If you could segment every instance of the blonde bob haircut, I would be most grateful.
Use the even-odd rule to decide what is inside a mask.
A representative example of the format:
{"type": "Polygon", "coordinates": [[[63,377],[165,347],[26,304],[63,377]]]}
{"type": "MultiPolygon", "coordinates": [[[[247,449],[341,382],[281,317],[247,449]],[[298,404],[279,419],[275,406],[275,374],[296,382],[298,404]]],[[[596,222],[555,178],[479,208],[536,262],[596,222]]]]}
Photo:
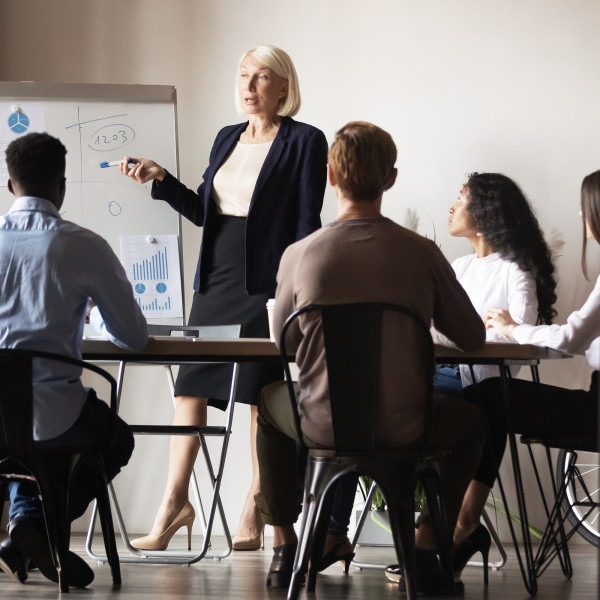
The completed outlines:
{"type": "Polygon", "coordinates": [[[243,54],[239,61],[236,77],[235,96],[235,105],[238,113],[242,113],[241,108],[238,87],[238,82],[241,65],[246,58],[251,55],[262,62],[277,75],[287,81],[288,87],[288,92],[286,96],[280,99],[280,105],[276,115],[284,117],[287,116],[292,117],[298,113],[301,105],[301,98],[297,74],[292,60],[286,52],[274,46],[260,45],[253,49],[249,50],[243,54]]]}
{"type": "Polygon", "coordinates": [[[390,179],[392,175],[397,157],[397,150],[391,135],[370,122],[349,122],[337,132],[328,154],[328,161],[336,179],[336,184],[346,196],[356,202],[365,201],[376,201],[390,186],[390,179]]]}

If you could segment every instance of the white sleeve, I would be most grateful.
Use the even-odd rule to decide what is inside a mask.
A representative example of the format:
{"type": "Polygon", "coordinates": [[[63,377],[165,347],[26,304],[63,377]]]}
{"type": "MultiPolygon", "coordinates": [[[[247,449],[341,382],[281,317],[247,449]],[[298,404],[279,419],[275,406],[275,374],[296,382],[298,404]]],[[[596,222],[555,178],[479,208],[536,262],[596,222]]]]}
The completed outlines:
{"type": "MultiPolygon", "coordinates": [[[[506,308],[509,312],[511,316],[519,325],[524,324],[535,325],[538,317],[537,308],[538,310],[537,289],[535,281],[531,275],[521,270],[516,263],[505,261],[504,263],[505,267],[508,271],[507,284],[507,297],[505,306],[497,305],[501,308],[506,308]]],[[[486,341],[491,342],[508,342],[512,341],[508,337],[500,335],[495,329],[491,328],[486,331],[486,341]]]]}
{"type": "Polygon", "coordinates": [[[568,318],[565,325],[545,325],[539,326],[521,325],[515,328],[513,336],[516,341],[521,344],[531,344],[543,346],[570,353],[583,354],[596,338],[600,337],[600,276],[591,294],[581,309],[572,313],[568,318]]]}
{"type": "Polygon", "coordinates": [[[535,325],[538,317],[538,310],[537,287],[534,278],[529,274],[524,272],[514,263],[510,263],[508,298],[508,309],[513,319],[519,324],[526,324],[535,325]]]}
{"type": "Polygon", "coordinates": [[[131,351],[140,351],[146,346],[148,337],[146,320],[139,306],[134,297],[132,287],[120,262],[106,241],[99,238],[94,246],[95,252],[90,254],[94,259],[94,275],[91,279],[89,294],[97,305],[90,313],[90,323],[93,328],[116,345],[131,351]]]}

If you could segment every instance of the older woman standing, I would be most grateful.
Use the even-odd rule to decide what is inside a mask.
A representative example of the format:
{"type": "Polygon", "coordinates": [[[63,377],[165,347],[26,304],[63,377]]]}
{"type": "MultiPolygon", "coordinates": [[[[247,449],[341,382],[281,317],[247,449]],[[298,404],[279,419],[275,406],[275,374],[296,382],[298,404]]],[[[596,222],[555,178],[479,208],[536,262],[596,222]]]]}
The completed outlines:
{"type": "MultiPolygon", "coordinates": [[[[300,94],[294,65],[286,52],[271,46],[259,46],[243,54],[239,64],[236,102],[241,112],[248,115],[248,122],[223,128],[216,137],[202,183],[195,193],[150,159],[132,158],[132,166],[123,163],[122,172],[142,184],[153,179],[152,198],[164,200],[195,224],[203,227],[203,237],[194,284],[195,293],[189,319],[191,325],[243,323],[245,337],[269,337],[265,301],[274,295],[277,271],[282,253],[288,245],[304,237],[320,227],[320,215],[326,181],[327,141],[320,130],[292,119],[300,107],[300,94]]],[[[132,541],[135,547],[145,549],[165,549],[176,530],[183,526],[191,527],[195,513],[188,499],[188,485],[200,444],[195,437],[176,436],[171,439],[168,478],[163,498],[149,535],[132,541]]],[[[258,391],[265,385],[281,378],[280,369],[258,364],[242,364],[240,372],[236,400],[251,405],[251,440],[253,476],[233,545],[236,550],[260,549],[264,523],[254,501],[260,487],[255,441],[258,391]]],[[[181,368],[177,380],[174,425],[205,425],[207,404],[222,405],[228,397],[231,367],[224,365],[198,365],[181,368]]]]}

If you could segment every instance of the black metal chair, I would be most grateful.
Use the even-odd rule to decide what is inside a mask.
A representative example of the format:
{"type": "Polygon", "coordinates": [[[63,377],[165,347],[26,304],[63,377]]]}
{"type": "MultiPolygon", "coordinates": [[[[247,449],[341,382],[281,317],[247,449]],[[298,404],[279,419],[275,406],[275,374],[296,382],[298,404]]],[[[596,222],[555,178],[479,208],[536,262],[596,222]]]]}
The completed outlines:
{"type": "Polygon", "coordinates": [[[573,568],[568,547],[568,542],[574,534],[584,527],[589,516],[600,508],[600,503],[597,496],[598,483],[597,474],[590,481],[577,465],[577,452],[598,452],[598,441],[596,436],[563,436],[557,434],[550,436],[521,436],[519,440],[527,446],[547,520],[541,539],[536,551],[532,555],[531,576],[536,579],[545,571],[554,558],[558,558],[564,576],[571,579],[573,568]],[[552,487],[552,498],[548,499],[545,494],[532,446],[543,445],[552,487]],[[553,465],[551,449],[563,450],[558,456],[563,458],[553,465]],[[571,528],[565,527],[567,522],[571,523],[571,528]]]}
{"type": "MultiPolygon", "coordinates": [[[[416,315],[404,307],[383,303],[357,303],[341,305],[312,305],[299,309],[287,319],[280,336],[281,354],[299,437],[302,441],[302,429],[288,363],[286,339],[290,327],[299,320],[303,331],[307,326],[322,328],[328,376],[335,448],[307,448],[308,462],[305,479],[304,504],[299,541],[288,598],[297,599],[302,577],[307,570],[309,559],[311,565],[307,583],[307,592],[315,591],[317,566],[322,553],[334,484],[345,474],[355,472],[367,475],[376,481],[387,501],[396,554],[403,570],[408,600],[416,599],[414,532],[414,489],[419,479],[424,486],[433,525],[440,544],[439,550],[449,593],[455,592],[451,562],[451,538],[447,528],[436,449],[430,446],[428,440],[432,394],[432,380],[434,360],[433,345],[428,326],[416,315]],[[388,447],[381,444],[377,434],[386,411],[380,409],[381,344],[383,339],[409,349],[406,364],[394,365],[407,376],[423,382],[421,402],[425,425],[423,444],[417,448],[388,447]]],[[[394,389],[394,402],[403,403],[403,389],[394,389]]]]}
{"type": "Polygon", "coordinates": [[[107,489],[107,482],[102,453],[114,441],[116,429],[116,381],[107,373],[98,367],[73,358],[40,351],[13,349],[0,349],[0,421],[2,428],[0,432],[0,478],[8,480],[15,479],[25,479],[35,481],[40,491],[48,539],[58,573],[61,592],[69,592],[68,556],[71,526],[69,503],[72,485],[80,468],[85,465],[92,475],[101,521],[105,547],[114,584],[121,584],[120,568],[107,489]],[[102,440],[85,446],[40,448],[33,438],[33,389],[32,376],[34,359],[44,359],[77,366],[95,373],[105,379],[110,386],[110,424],[102,440]]]}

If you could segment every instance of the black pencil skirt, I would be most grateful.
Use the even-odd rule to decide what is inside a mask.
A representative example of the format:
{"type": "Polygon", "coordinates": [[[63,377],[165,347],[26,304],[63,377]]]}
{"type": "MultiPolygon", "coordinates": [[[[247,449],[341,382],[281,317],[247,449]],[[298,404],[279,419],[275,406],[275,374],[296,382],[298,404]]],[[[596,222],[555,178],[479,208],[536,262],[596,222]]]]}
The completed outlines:
{"type": "MultiPolygon", "coordinates": [[[[269,338],[269,331],[266,304],[269,297],[265,294],[248,295],[245,289],[245,234],[246,218],[223,215],[217,218],[210,247],[202,250],[208,253],[208,273],[205,290],[194,294],[188,325],[220,325],[243,324],[243,337],[269,338]]],[[[210,399],[208,404],[224,410],[229,396],[233,365],[204,363],[197,365],[182,365],[179,370],[175,391],[177,396],[190,396],[210,399]]],[[[237,402],[256,405],[259,392],[267,384],[282,379],[282,371],[279,365],[257,363],[241,363],[240,367],[236,397],[237,402]]]]}

